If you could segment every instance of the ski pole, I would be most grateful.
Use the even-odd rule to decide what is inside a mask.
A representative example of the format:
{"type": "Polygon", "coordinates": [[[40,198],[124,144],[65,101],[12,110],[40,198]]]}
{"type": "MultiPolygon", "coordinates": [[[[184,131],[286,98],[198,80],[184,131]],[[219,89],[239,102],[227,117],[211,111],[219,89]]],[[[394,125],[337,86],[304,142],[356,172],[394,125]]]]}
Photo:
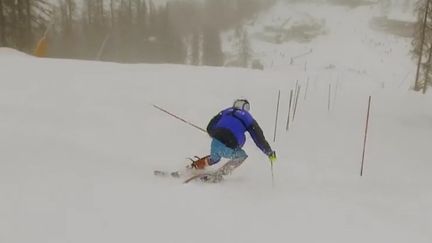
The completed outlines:
{"type": "Polygon", "coordinates": [[[271,166],[271,170],[272,182],[272,187],[274,187],[274,176],[273,163],[274,162],[270,161],[271,166]]]}
{"type": "Polygon", "coordinates": [[[181,121],[201,131],[205,133],[208,133],[204,129],[192,123],[187,121],[180,117],[171,113],[168,111],[156,105],[152,104],[152,106],[161,111],[181,121]]]}

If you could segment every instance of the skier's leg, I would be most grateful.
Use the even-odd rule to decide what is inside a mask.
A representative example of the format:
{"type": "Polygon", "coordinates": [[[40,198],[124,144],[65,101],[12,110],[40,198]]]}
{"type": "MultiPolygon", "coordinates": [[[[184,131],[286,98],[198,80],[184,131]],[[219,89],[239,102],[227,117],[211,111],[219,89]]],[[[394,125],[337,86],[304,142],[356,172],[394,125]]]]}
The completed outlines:
{"type": "Polygon", "coordinates": [[[238,148],[234,150],[231,156],[231,159],[234,160],[239,160],[244,161],[248,156],[245,151],[241,148],[238,148]]]}
{"type": "Polygon", "coordinates": [[[211,175],[206,176],[201,178],[201,180],[210,183],[217,183],[223,180],[224,176],[228,175],[230,174],[246,160],[247,156],[245,152],[237,151],[236,151],[232,153],[232,155],[233,159],[230,160],[221,167],[214,173],[211,175]]]}
{"type": "Polygon", "coordinates": [[[224,165],[219,169],[222,175],[226,175],[231,174],[233,170],[240,166],[246,159],[248,157],[246,153],[243,149],[239,148],[235,149],[227,148],[224,152],[224,157],[231,159],[224,165]]]}
{"type": "Polygon", "coordinates": [[[244,160],[247,156],[245,152],[241,149],[232,149],[224,145],[223,143],[216,139],[213,139],[211,145],[211,152],[210,156],[208,160],[208,165],[213,165],[218,163],[223,158],[227,158],[231,160],[218,169],[214,174],[207,176],[201,178],[201,180],[207,182],[216,183],[222,180],[224,175],[230,174],[232,170],[239,166],[244,160]],[[232,158],[236,158],[236,160],[232,160],[232,158]]]}
{"type": "Polygon", "coordinates": [[[211,143],[211,151],[210,156],[207,156],[201,159],[203,163],[199,163],[200,166],[194,168],[204,169],[205,167],[214,165],[220,162],[221,159],[224,158],[231,159],[221,167],[219,169],[217,174],[218,178],[215,180],[223,179],[218,177],[226,175],[231,174],[233,170],[240,166],[246,159],[248,157],[245,151],[241,148],[233,149],[226,146],[221,142],[214,138],[211,143]]]}
{"type": "Polygon", "coordinates": [[[223,180],[223,176],[231,174],[233,170],[240,166],[246,159],[248,157],[244,150],[240,148],[234,149],[230,148],[226,146],[220,142],[214,139],[212,142],[212,148],[210,157],[209,162],[209,166],[218,163],[222,158],[226,158],[231,159],[221,167],[214,173],[212,175],[208,175],[201,178],[201,180],[206,182],[215,183],[219,182],[223,180]]]}
{"type": "Polygon", "coordinates": [[[215,139],[213,139],[211,143],[211,151],[210,155],[202,157],[197,160],[193,161],[191,167],[195,169],[204,169],[209,166],[211,166],[218,163],[222,159],[223,149],[225,147],[222,143],[215,139]]]}
{"type": "Polygon", "coordinates": [[[209,166],[219,163],[223,156],[224,149],[226,146],[221,142],[216,139],[212,139],[211,146],[211,150],[210,157],[208,161],[208,165],[211,165],[209,166]]]}

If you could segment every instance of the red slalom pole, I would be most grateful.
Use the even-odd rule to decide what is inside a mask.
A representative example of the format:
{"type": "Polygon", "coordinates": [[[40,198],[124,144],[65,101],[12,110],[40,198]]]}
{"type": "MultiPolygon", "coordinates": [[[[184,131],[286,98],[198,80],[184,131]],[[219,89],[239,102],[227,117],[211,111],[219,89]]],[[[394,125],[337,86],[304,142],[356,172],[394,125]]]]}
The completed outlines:
{"type": "Polygon", "coordinates": [[[362,158],[361,169],[360,176],[364,175],[363,174],[364,166],[364,162],[366,146],[367,136],[368,130],[368,126],[370,114],[371,100],[371,96],[369,96],[368,106],[367,115],[365,131],[364,141],[363,148],[362,158]]]}

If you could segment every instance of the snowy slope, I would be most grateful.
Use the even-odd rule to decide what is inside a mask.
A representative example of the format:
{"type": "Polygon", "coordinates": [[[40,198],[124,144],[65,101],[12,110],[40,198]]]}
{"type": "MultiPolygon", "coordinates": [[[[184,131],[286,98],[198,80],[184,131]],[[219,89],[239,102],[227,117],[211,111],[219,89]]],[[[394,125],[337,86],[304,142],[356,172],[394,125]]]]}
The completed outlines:
{"type": "Polygon", "coordinates": [[[413,94],[403,90],[340,82],[331,111],[327,111],[327,83],[311,82],[306,100],[302,93],[296,118],[288,134],[284,128],[288,100],[287,91],[294,87],[296,75],[281,73],[218,68],[196,68],[171,65],[125,65],[106,63],[40,59],[17,55],[0,55],[1,76],[0,89],[0,149],[0,194],[0,242],[203,242],[395,242],[430,242],[431,210],[430,148],[432,126],[431,97],[413,94]],[[153,109],[149,102],[158,104],[203,126],[211,116],[240,96],[248,97],[252,104],[252,110],[271,141],[277,91],[280,87],[282,92],[280,120],[277,141],[271,145],[278,151],[279,161],[275,168],[276,186],[272,189],[269,166],[265,157],[250,142],[246,147],[250,157],[244,165],[223,183],[217,185],[181,184],[174,180],[162,180],[152,176],[152,169],[174,169],[183,165],[185,156],[208,154],[208,139],[204,134],[153,109]],[[364,178],[359,178],[362,138],[367,97],[370,93],[374,97],[364,178]]]}
{"type": "MultiPolygon", "coordinates": [[[[403,40],[384,42],[395,51],[389,56],[373,52],[374,45],[367,47],[359,42],[349,42],[363,59],[352,59],[344,63],[349,70],[365,70],[365,72],[340,71],[345,51],[332,52],[331,61],[316,53],[308,59],[316,68],[290,67],[280,59],[280,68],[263,71],[228,68],[195,67],[176,65],[128,65],[71,60],[37,59],[9,49],[0,48],[0,242],[84,242],[306,242],[333,243],[358,242],[431,243],[432,211],[430,148],[432,141],[432,97],[408,91],[409,83],[400,75],[411,71],[414,65],[407,60],[408,48],[403,40]],[[209,140],[205,134],[154,109],[150,104],[157,104],[203,127],[218,110],[230,105],[237,96],[250,99],[253,114],[260,124],[279,158],[275,168],[275,187],[272,187],[270,169],[266,158],[250,141],[244,146],[250,158],[221,184],[212,185],[192,184],[184,185],[175,180],[166,180],[152,176],[153,169],[176,169],[185,165],[187,156],[208,154],[209,140]],[[294,88],[297,80],[302,87],[296,117],[287,133],[285,127],[290,90],[294,88]],[[366,156],[364,176],[359,176],[368,95],[372,95],[372,107],[366,156]],[[280,89],[282,94],[276,143],[272,141],[277,94],[280,89]],[[331,84],[331,103],[328,111],[328,92],[331,84]],[[320,68],[335,62],[336,69],[320,68]],[[381,65],[375,58],[383,58],[381,65]]],[[[332,48],[336,33],[315,42],[317,52],[332,48]]],[[[381,42],[390,37],[377,32],[367,37],[381,42]]],[[[355,9],[332,13],[348,17],[361,10],[355,9]]],[[[335,32],[336,23],[327,27],[335,32]]],[[[300,52],[304,46],[297,46],[295,52],[300,52]]]]}
{"type": "MultiPolygon", "coordinates": [[[[412,10],[406,11],[399,11],[397,3],[388,11],[387,15],[383,15],[379,4],[362,6],[357,8],[319,3],[310,3],[299,1],[295,3],[278,2],[269,12],[262,13],[255,20],[250,22],[247,29],[251,38],[251,45],[254,51],[254,57],[260,60],[267,69],[290,72],[306,71],[308,77],[320,80],[350,79],[355,82],[364,82],[369,80],[375,83],[396,87],[408,88],[411,82],[408,78],[415,75],[415,62],[408,58],[411,47],[411,39],[388,34],[371,29],[371,20],[375,17],[388,16],[388,18],[413,21],[414,14],[412,10]],[[267,30],[268,28],[288,30],[294,26],[315,23],[322,25],[323,33],[313,38],[309,41],[301,41],[294,37],[292,32],[287,37],[294,40],[274,43],[275,32],[267,30]],[[323,72],[330,73],[330,77],[323,76],[323,72]]],[[[227,53],[236,53],[235,44],[227,42],[225,49],[227,53]]]]}

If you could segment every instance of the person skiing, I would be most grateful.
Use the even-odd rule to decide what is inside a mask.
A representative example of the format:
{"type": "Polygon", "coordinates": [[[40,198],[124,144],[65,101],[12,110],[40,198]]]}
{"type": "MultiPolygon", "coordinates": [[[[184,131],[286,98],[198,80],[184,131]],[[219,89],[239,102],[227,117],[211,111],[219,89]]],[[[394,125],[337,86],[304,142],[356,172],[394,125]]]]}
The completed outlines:
{"type": "Polygon", "coordinates": [[[212,139],[211,144],[211,151],[209,155],[192,162],[191,167],[200,170],[205,169],[206,167],[214,165],[221,161],[222,158],[226,158],[231,160],[227,164],[223,166],[225,170],[222,170],[222,175],[226,175],[230,173],[244,162],[248,156],[242,148],[244,146],[246,139],[245,135],[246,131],[250,134],[257,147],[265,154],[267,155],[271,163],[276,162],[276,153],[271,148],[265,138],[262,130],[256,121],[249,112],[250,108],[250,103],[245,99],[236,99],[232,106],[223,110],[211,119],[207,127],[207,132],[212,139]]]}

